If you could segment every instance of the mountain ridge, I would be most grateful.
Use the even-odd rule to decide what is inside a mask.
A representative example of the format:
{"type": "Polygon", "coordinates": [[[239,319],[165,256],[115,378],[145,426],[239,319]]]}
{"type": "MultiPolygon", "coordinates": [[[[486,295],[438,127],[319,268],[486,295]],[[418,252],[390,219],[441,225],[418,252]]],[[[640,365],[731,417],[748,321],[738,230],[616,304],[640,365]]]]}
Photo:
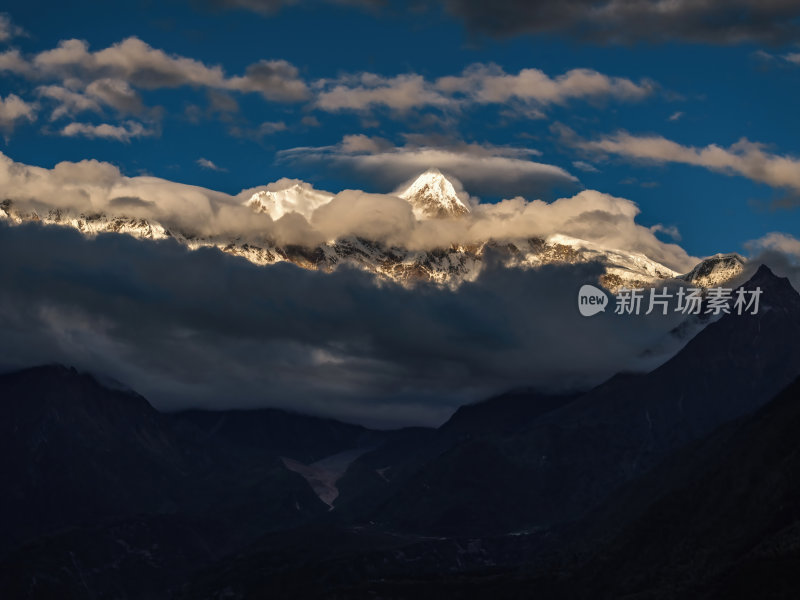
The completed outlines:
{"type": "MultiPolygon", "coordinates": [[[[9,199],[0,203],[0,220],[16,224],[33,221],[45,224],[71,227],[89,236],[105,233],[127,234],[143,240],[172,239],[192,250],[209,246],[264,267],[286,261],[302,268],[331,272],[346,264],[366,271],[377,277],[410,286],[425,282],[454,288],[478,277],[487,254],[500,257],[500,262],[507,267],[533,269],[549,264],[581,264],[595,261],[603,265],[604,271],[598,282],[614,293],[623,286],[630,288],[647,287],[670,282],[686,282],[705,288],[731,281],[743,273],[744,259],[724,261],[717,255],[704,259],[689,272],[683,275],[641,253],[621,250],[557,233],[541,237],[501,240],[486,239],[474,244],[446,244],[441,247],[424,250],[412,250],[354,236],[347,236],[311,247],[283,244],[255,235],[251,238],[200,235],[168,224],[122,214],[90,214],[61,209],[50,210],[47,215],[21,210],[9,199]]],[[[428,170],[396,194],[410,204],[417,219],[423,221],[430,219],[439,221],[469,217],[470,209],[452,183],[439,170],[428,170]]],[[[309,219],[314,210],[330,202],[334,195],[293,180],[281,180],[253,193],[243,204],[255,213],[264,212],[275,218],[283,218],[295,212],[309,219]]]]}

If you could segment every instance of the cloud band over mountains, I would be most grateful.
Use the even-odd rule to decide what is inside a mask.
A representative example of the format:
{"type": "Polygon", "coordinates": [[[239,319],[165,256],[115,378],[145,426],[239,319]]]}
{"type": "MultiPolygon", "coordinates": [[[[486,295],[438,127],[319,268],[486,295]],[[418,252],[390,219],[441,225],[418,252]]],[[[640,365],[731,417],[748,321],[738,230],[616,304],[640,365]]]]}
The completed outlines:
{"type": "Polygon", "coordinates": [[[332,275],[285,264],[260,267],[210,248],[191,252],[173,241],[148,242],[113,233],[88,238],[69,228],[29,224],[10,226],[0,222],[0,253],[16,259],[0,262],[0,329],[0,366],[7,368],[56,361],[107,374],[134,387],[161,408],[275,406],[380,425],[441,422],[459,405],[519,385],[538,385],[551,390],[592,384],[624,367],[649,367],[666,356],[640,357],[641,353],[662,343],[667,332],[677,323],[675,318],[620,319],[608,314],[585,320],[575,308],[575,293],[582,283],[595,280],[603,268],[595,264],[551,266],[534,271],[494,267],[490,260],[477,278],[454,291],[437,285],[411,289],[388,282],[379,283],[361,270],[341,269],[332,275]],[[602,350],[593,342],[602,339],[602,350]]]}
{"type": "MultiPolygon", "coordinates": [[[[497,203],[474,203],[471,215],[455,219],[416,221],[409,203],[391,194],[368,193],[360,190],[344,190],[334,195],[327,204],[304,214],[293,212],[275,220],[265,213],[258,213],[244,205],[251,195],[261,189],[276,190],[280,185],[248,189],[235,196],[203,188],[147,176],[125,177],[114,165],[97,161],[63,162],[50,169],[19,164],[0,152],[0,183],[6,196],[21,208],[47,215],[50,210],[58,209],[74,215],[103,213],[143,218],[196,235],[313,247],[324,242],[354,235],[411,250],[426,250],[453,245],[524,239],[561,233],[621,250],[641,253],[678,271],[687,271],[697,262],[679,246],[659,240],[654,229],[636,223],[639,207],[629,200],[590,190],[549,203],[517,196],[497,203]]],[[[298,182],[286,180],[287,186],[298,182]]],[[[416,168],[413,161],[407,168],[416,168]]]]}

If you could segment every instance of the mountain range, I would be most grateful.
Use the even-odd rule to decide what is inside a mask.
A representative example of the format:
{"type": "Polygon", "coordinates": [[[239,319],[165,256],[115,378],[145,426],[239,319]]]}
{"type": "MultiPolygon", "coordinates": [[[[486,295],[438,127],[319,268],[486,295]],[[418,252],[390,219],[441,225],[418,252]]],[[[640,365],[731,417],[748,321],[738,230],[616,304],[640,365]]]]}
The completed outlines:
{"type": "MultiPolygon", "coordinates": [[[[44,214],[19,207],[12,200],[4,200],[0,205],[0,219],[15,223],[30,221],[72,227],[87,235],[106,233],[126,234],[145,240],[172,239],[189,248],[212,247],[263,266],[287,261],[303,268],[331,272],[344,265],[356,266],[381,278],[409,285],[419,282],[431,282],[454,287],[477,276],[486,257],[491,256],[510,267],[535,268],[548,264],[599,262],[605,268],[599,282],[614,292],[621,287],[648,287],[673,279],[705,288],[735,281],[744,269],[745,259],[737,254],[720,254],[704,259],[688,272],[681,274],[639,252],[632,252],[554,232],[546,236],[507,240],[486,239],[474,244],[447,244],[431,249],[408,249],[354,235],[329,240],[318,245],[281,244],[262,236],[202,235],[175,224],[126,215],[123,210],[111,214],[106,212],[93,214],[65,209],[53,209],[44,214]]],[[[444,221],[462,218],[470,214],[470,197],[437,169],[429,169],[395,194],[408,202],[416,219],[444,221]]],[[[265,213],[275,220],[294,214],[310,219],[313,212],[332,201],[334,194],[314,189],[310,185],[292,180],[282,180],[254,193],[243,204],[255,213],[265,213]]]]}
{"type": "Polygon", "coordinates": [[[729,314],[707,324],[677,355],[649,374],[619,374],[588,392],[554,396],[523,388],[461,408],[441,427],[381,431],[281,410],[157,412],[143,397],[103,378],[58,365],[37,367],[0,376],[2,511],[0,558],[0,586],[11,597],[28,598],[485,597],[551,598],[788,597],[797,589],[797,426],[800,361],[800,294],[763,265],[743,287],[763,289],[763,309],[752,315],[729,314]]]}

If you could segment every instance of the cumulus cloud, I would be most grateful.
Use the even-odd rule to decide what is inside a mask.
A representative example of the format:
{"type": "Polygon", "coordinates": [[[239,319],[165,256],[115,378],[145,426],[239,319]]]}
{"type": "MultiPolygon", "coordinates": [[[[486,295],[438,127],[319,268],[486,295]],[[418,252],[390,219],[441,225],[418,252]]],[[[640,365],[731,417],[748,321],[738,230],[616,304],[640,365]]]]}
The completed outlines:
{"type": "Polygon", "coordinates": [[[31,70],[30,65],[17,49],[13,49],[0,53],[0,72],[8,72],[22,75],[23,74],[29,74],[31,70]]]}
{"type": "Polygon", "coordinates": [[[346,231],[353,235],[372,240],[399,244],[414,228],[415,220],[409,203],[399,197],[383,194],[371,194],[360,191],[347,190],[338,194],[329,202],[316,209],[312,215],[312,223],[325,239],[338,239],[346,231]]]}
{"type": "Polygon", "coordinates": [[[321,81],[317,83],[322,89],[318,95],[315,104],[319,109],[327,111],[354,110],[366,110],[379,106],[401,111],[428,106],[454,106],[454,101],[437,90],[421,76],[416,74],[409,74],[386,77],[368,73],[352,76],[348,76],[332,81],[321,81]]]}
{"type": "Polygon", "coordinates": [[[32,122],[36,119],[36,105],[27,102],[14,94],[9,94],[4,98],[0,95],[0,129],[7,137],[11,133],[18,122],[24,120],[32,122]]]}
{"type": "Polygon", "coordinates": [[[782,253],[796,260],[800,260],[800,240],[790,234],[778,232],[771,232],[761,238],[746,243],[745,246],[752,251],[770,251],[782,253]]]}
{"type": "Polygon", "coordinates": [[[137,202],[126,202],[124,214],[133,217],[148,218],[201,236],[233,231],[239,234],[256,235],[260,230],[269,231],[271,220],[267,217],[255,214],[229,195],[199,187],[176,183],[150,176],[126,177],[113,165],[95,160],[85,160],[78,162],[62,162],[49,169],[17,163],[0,152],[0,187],[3,191],[3,197],[12,200],[25,210],[31,210],[46,215],[51,208],[88,214],[104,213],[119,214],[118,205],[113,204],[118,198],[137,199],[137,202]]]}
{"type": "Polygon", "coordinates": [[[650,227],[650,229],[653,233],[662,233],[670,237],[677,242],[677,241],[681,241],[682,237],[677,227],[675,226],[666,226],[662,224],[656,224],[650,227]]]}
{"type": "Polygon", "coordinates": [[[55,101],[56,105],[51,113],[50,120],[54,121],[66,116],[72,116],[84,112],[102,113],[102,109],[100,104],[97,99],[83,93],[73,91],[59,85],[46,85],[37,88],[37,92],[40,97],[47,98],[55,101]]]}
{"type": "Polygon", "coordinates": [[[127,142],[134,138],[148,136],[156,134],[153,130],[148,130],[143,124],[133,121],[128,121],[118,125],[114,125],[106,123],[95,124],[76,122],[69,123],[60,130],[60,135],[67,137],[84,137],[92,139],[101,138],[127,142]]]}
{"type": "Polygon", "coordinates": [[[626,318],[605,313],[585,320],[574,306],[577,288],[600,275],[600,265],[549,267],[537,271],[493,268],[490,263],[477,279],[454,291],[432,285],[413,289],[376,281],[366,273],[343,269],[332,275],[280,264],[265,268],[210,250],[189,251],[170,240],[156,243],[110,234],[87,238],[68,228],[27,225],[11,227],[0,224],[0,253],[16,260],[0,262],[0,365],[7,368],[55,360],[105,374],[131,385],[161,408],[277,406],[381,425],[441,423],[457,406],[518,385],[529,384],[552,390],[588,386],[621,369],[649,368],[666,357],[643,359],[642,352],[662,342],[681,316],[626,318]],[[603,352],[584,341],[603,340],[603,352]]]}
{"type": "MultiPolygon", "coordinates": [[[[92,113],[102,116],[105,122],[111,116],[122,119],[132,116],[145,123],[126,122],[90,124],[72,123],[60,129],[62,135],[80,135],[127,141],[133,138],[157,133],[163,108],[144,106],[139,90],[190,87],[204,89],[209,97],[208,116],[219,115],[230,123],[239,106],[230,93],[257,93],[272,102],[297,102],[309,99],[310,92],[295,66],[283,60],[261,60],[248,66],[243,75],[227,75],[220,65],[207,65],[201,61],[155,48],[136,37],[130,37],[103,49],[92,51],[86,41],[75,39],[62,40],[55,48],[26,57],[14,49],[0,54],[0,71],[15,73],[39,84],[36,91],[43,104],[50,107],[50,121],[74,117],[81,113],[92,113]]],[[[232,125],[228,128],[234,135],[260,137],[286,127],[282,122],[267,123],[253,131],[241,125],[232,125]]]]}
{"type": "Polygon", "coordinates": [[[7,14],[0,13],[0,43],[7,42],[13,38],[25,35],[24,30],[20,27],[15,25],[7,14]]]}
{"type": "MultiPolygon", "coordinates": [[[[31,55],[22,55],[17,49],[0,53],[0,72],[14,73],[38,84],[36,91],[43,104],[50,107],[50,121],[73,117],[82,113],[95,113],[107,122],[112,115],[120,119],[134,117],[151,125],[160,121],[162,108],[144,106],[140,91],[188,87],[204,90],[210,106],[205,111],[193,103],[185,109],[190,119],[217,117],[227,123],[230,135],[258,140],[287,127],[283,121],[267,121],[256,127],[236,116],[240,108],[233,95],[255,93],[272,102],[308,102],[308,107],[328,112],[388,110],[394,113],[420,115],[429,120],[436,115],[424,109],[436,108],[444,118],[452,119],[463,110],[480,105],[498,105],[503,115],[518,118],[542,118],[547,106],[578,100],[595,102],[603,100],[639,101],[653,93],[657,86],[648,80],[634,81],[626,78],[610,76],[590,69],[575,69],[552,77],[538,69],[530,68],[511,74],[494,64],[473,64],[456,75],[429,80],[416,72],[387,76],[370,73],[344,74],[336,78],[306,82],[294,65],[284,60],[259,60],[246,67],[243,74],[227,74],[223,67],[156,48],[134,36],[97,50],[91,49],[87,41],[76,39],[61,40],[56,47],[31,55]]],[[[313,116],[306,115],[303,122],[307,125],[316,123],[313,116]]]]}
{"type": "Polygon", "coordinates": [[[104,213],[150,219],[193,235],[202,235],[228,242],[235,238],[255,243],[293,244],[313,247],[325,241],[358,236],[413,250],[426,250],[458,244],[475,244],[490,240],[511,241],[560,233],[612,248],[641,253],[678,271],[686,272],[697,262],[679,246],[659,240],[654,231],[635,222],[640,209],[632,201],[589,190],[550,202],[517,197],[493,204],[472,202],[473,212],[464,218],[416,221],[409,203],[392,194],[375,194],[347,189],[334,195],[316,190],[309,184],[296,180],[283,180],[267,186],[244,190],[236,196],[152,177],[125,177],[111,164],[96,161],[63,162],[48,170],[18,163],[0,154],[0,183],[5,197],[46,215],[51,208],[90,214],[104,213]],[[257,211],[245,205],[253,194],[262,191],[281,196],[289,187],[296,190],[282,199],[282,211],[257,211]],[[137,199],[120,206],[118,198],[137,199]]]}
{"type": "Polygon", "coordinates": [[[245,92],[256,92],[261,94],[265,99],[273,101],[292,102],[306,99],[309,95],[307,86],[299,77],[299,71],[295,66],[285,60],[262,60],[247,67],[244,76],[231,77],[224,85],[229,89],[245,92]]]}
{"type": "Polygon", "coordinates": [[[54,49],[41,52],[31,59],[33,71],[42,76],[49,75],[63,76],[66,72],[88,81],[111,78],[128,82],[132,85],[146,89],[170,88],[190,86],[247,92],[258,92],[268,100],[283,101],[296,101],[305,99],[308,94],[307,86],[299,77],[296,67],[283,60],[262,60],[247,67],[244,75],[228,77],[220,65],[209,66],[202,62],[191,58],[170,54],[160,49],[154,48],[136,37],[130,37],[107,48],[92,52],[85,41],[74,39],[64,40],[54,49]]]}
{"type": "Polygon", "coordinates": [[[573,132],[562,130],[562,137],[566,142],[584,150],[597,153],[617,155],[633,159],[661,163],[672,162],[699,166],[730,175],[741,175],[754,181],[789,190],[795,195],[800,193],[800,158],[766,152],[766,145],[743,138],[728,148],[713,144],[702,147],[685,146],[660,136],[638,136],[625,132],[621,132],[594,140],[579,139],[573,132]]]}
{"type": "Polygon", "coordinates": [[[561,104],[571,99],[582,98],[613,98],[633,101],[640,100],[652,93],[655,84],[646,80],[638,83],[626,78],[608,76],[590,69],[573,69],[559,76],[552,78],[539,69],[522,69],[518,74],[508,74],[496,64],[474,64],[466,69],[461,75],[444,77],[436,80],[436,88],[451,94],[462,94],[478,103],[505,103],[511,100],[529,101],[544,105],[549,104],[561,104]]]}
{"type": "Polygon", "coordinates": [[[335,171],[346,171],[388,189],[433,166],[460,179],[473,193],[492,196],[517,195],[537,196],[559,186],[575,189],[578,180],[561,167],[529,160],[524,154],[537,153],[523,149],[460,143],[453,143],[440,148],[416,144],[428,140],[411,137],[405,146],[396,147],[384,139],[358,135],[345,137],[338,145],[319,147],[302,147],[281,151],[278,156],[283,161],[323,167],[335,171]]]}
{"type": "Polygon", "coordinates": [[[78,90],[60,85],[43,85],[38,87],[36,91],[40,98],[46,98],[54,101],[55,106],[51,112],[50,121],[55,121],[63,117],[70,117],[83,112],[90,112],[98,114],[104,114],[104,107],[109,107],[113,109],[120,115],[138,115],[144,112],[144,106],[138,93],[125,81],[114,79],[102,79],[91,82],[81,90],[74,80],[69,83],[78,90]]]}
{"type": "Polygon", "coordinates": [[[599,171],[595,166],[585,161],[577,160],[572,162],[573,166],[578,169],[587,172],[591,172],[595,173],[599,171]]]}
{"type": "Polygon", "coordinates": [[[641,100],[653,92],[656,85],[649,81],[635,82],[625,78],[608,76],[590,69],[574,69],[553,78],[538,69],[523,69],[515,74],[506,73],[500,66],[492,64],[473,64],[458,75],[441,77],[434,81],[429,81],[417,74],[408,74],[386,77],[370,73],[343,76],[335,80],[320,80],[315,84],[319,91],[315,104],[317,108],[327,111],[354,110],[359,112],[382,106],[397,111],[431,107],[454,109],[475,104],[504,104],[513,101],[528,105],[562,104],[572,99],[615,99],[631,101],[641,100]]]}
{"type": "Polygon", "coordinates": [[[673,40],[727,44],[754,42],[779,43],[800,40],[800,4],[791,0],[707,0],[700,2],[693,0],[543,0],[532,2],[524,0],[499,0],[490,4],[479,0],[447,0],[445,6],[450,13],[462,19],[471,30],[500,37],[522,34],[563,33],[585,40],[603,43],[662,42],[673,40]]]}
{"type": "MultiPolygon", "coordinates": [[[[158,108],[146,109],[137,89],[156,89],[188,86],[206,89],[211,98],[212,110],[231,112],[233,99],[223,97],[223,92],[258,93],[271,102],[294,102],[307,99],[310,91],[295,67],[284,60],[262,60],[247,67],[243,75],[229,77],[219,65],[210,66],[200,61],[154,48],[136,37],[131,37],[101,50],[91,51],[87,42],[75,39],[63,40],[54,48],[25,58],[16,49],[0,54],[0,71],[13,72],[34,81],[55,81],[37,86],[39,98],[52,102],[51,121],[85,112],[104,114],[104,108],[110,108],[120,117],[131,115],[144,117],[152,123],[158,120],[158,108]]],[[[102,124],[89,127],[68,125],[65,129],[72,133],[127,140],[144,133],[123,123],[115,125],[102,124]]]]}
{"type": "Polygon", "coordinates": [[[204,158],[200,157],[202,158],[197,159],[196,164],[205,169],[216,171],[226,171],[226,169],[222,168],[209,159],[204,158]]]}
{"type": "Polygon", "coordinates": [[[141,98],[137,91],[125,80],[112,78],[102,78],[93,81],[86,86],[86,93],[89,97],[94,98],[114,109],[121,114],[140,114],[144,109],[141,98]]]}

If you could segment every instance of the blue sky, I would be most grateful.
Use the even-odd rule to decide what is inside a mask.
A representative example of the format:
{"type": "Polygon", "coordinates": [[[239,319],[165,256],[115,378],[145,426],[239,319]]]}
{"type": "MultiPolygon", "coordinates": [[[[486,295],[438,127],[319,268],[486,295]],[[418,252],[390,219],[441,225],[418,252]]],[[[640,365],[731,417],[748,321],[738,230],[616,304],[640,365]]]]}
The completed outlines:
{"type": "MultiPolygon", "coordinates": [[[[378,154],[391,161],[425,149],[460,155],[501,157],[512,171],[524,160],[557,167],[574,178],[529,176],[511,183],[505,170],[467,190],[489,202],[514,194],[551,200],[587,188],[631,199],[641,207],[640,224],[678,227],[681,245],[693,256],[745,249],[742,244],[775,231],[796,234],[800,229],[800,115],[796,108],[800,82],[796,6],[773,13],[742,0],[732,3],[753,13],[733,27],[726,19],[724,3],[707,2],[716,15],[677,14],[675,23],[651,21],[645,13],[608,17],[608,30],[586,36],[587,24],[556,18],[547,27],[520,8],[519,18],[487,20],[471,2],[419,3],[412,9],[369,2],[262,2],[251,0],[183,1],[118,3],[81,2],[66,8],[56,3],[7,1],[0,52],[28,66],[0,71],[0,98],[17,97],[30,111],[24,115],[6,108],[0,150],[17,162],[47,167],[88,158],[111,162],[128,175],[147,174],[231,193],[286,177],[300,178],[324,189],[358,188],[387,193],[404,179],[399,172],[364,167],[366,156],[378,154]],[[166,85],[140,55],[122,53],[136,65],[96,67],[77,59],[43,68],[36,58],[65,40],[85,40],[90,55],[130,39],[170,59],[176,80],[166,85]],[[232,83],[260,60],[283,61],[277,81],[232,83]],[[125,82],[127,97],[122,99],[97,92],[97,80],[125,82]],[[526,69],[539,69],[555,94],[517,78],[526,69]],[[56,97],[55,87],[81,97],[88,107],[79,109],[56,97]],[[595,82],[558,80],[574,69],[590,69],[595,82]],[[184,79],[185,59],[206,69],[200,81],[184,79]],[[352,106],[326,105],[323,99],[336,87],[352,106]],[[462,86],[456,93],[437,81],[457,75],[462,86]],[[224,71],[225,84],[207,83],[216,65],[224,71]],[[399,89],[405,80],[419,82],[417,92],[399,89]],[[494,77],[493,100],[486,101],[488,80],[494,77]],[[347,135],[358,141],[358,150],[341,143],[347,135]],[[713,145],[708,155],[697,158],[699,151],[713,145]],[[522,92],[504,96],[516,84],[522,92]],[[463,71],[476,74],[469,85],[463,71]]],[[[516,2],[498,2],[513,18],[516,2]]]]}

